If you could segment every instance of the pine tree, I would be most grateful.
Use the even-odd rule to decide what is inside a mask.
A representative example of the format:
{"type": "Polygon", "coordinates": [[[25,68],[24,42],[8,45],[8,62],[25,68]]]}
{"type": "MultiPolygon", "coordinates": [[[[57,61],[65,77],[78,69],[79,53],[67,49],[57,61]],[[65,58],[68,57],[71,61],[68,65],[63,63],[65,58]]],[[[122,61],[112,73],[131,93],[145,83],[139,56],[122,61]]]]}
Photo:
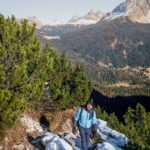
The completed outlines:
{"type": "Polygon", "coordinates": [[[83,103],[90,94],[92,87],[91,81],[84,71],[80,66],[72,68],[70,62],[68,62],[64,54],[62,55],[57,55],[51,47],[47,46],[41,50],[40,43],[35,36],[35,24],[33,27],[29,26],[27,20],[22,21],[21,24],[18,24],[14,16],[10,18],[5,19],[4,16],[0,15],[0,134],[4,133],[7,128],[15,124],[21,114],[25,111],[27,107],[35,106],[39,102],[45,97],[47,93],[50,95],[51,100],[47,102],[57,102],[57,105],[55,109],[64,109],[83,103]]]}

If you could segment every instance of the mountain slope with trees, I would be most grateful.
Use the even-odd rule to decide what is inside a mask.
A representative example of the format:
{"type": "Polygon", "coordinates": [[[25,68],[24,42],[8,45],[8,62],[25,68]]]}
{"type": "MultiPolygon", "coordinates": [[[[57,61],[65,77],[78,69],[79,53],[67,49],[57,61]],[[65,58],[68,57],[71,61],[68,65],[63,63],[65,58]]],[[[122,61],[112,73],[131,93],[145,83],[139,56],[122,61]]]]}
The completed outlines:
{"type": "Polygon", "coordinates": [[[141,66],[149,66],[150,64],[150,55],[149,50],[150,44],[150,25],[148,24],[133,23],[127,18],[118,18],[115,20],[113,20],[109,22],[100,22],[94,25],[90,26],[85,29],[63,35],[60,40],[51,40],[50,43],[56,48],[70,51],[74,53],[78,53],[84,60],[89,62],[93,64],[98,64],[102,63],[108,65],[112,65],[116,67],[123,67],[127,65],[132,66],[130,67],[141,66]]]}
{"type": "MultiPolygon", "coordinates": [[[[95,24],[87,26],[84,28],[77,29],[76,31],[70,32],[65,32],[61,34],[60,39],[55,39],[48,41],[51,44],[56,48],[63,50],[67,50],[68,52],[72,52],[75,56],[77,55],[85,61],[91,64],[95,64],[106,65],[110,66],[111,65],[115,67],[123,67],[127,65],[133,67],[141,66],[145,67],[150,66],[150,54],[149,50],[150,44],[150,26],[149,22],[150,18],[150,4],[148,0],[141,0],[140,2],[137,0],[126,0],[126,1],[118,5],[111,13],[107,13],[103,18],[101,18],[99,22],[95,24]]],[[[76,57],[73,58],[76,59],[76,57]]]]}

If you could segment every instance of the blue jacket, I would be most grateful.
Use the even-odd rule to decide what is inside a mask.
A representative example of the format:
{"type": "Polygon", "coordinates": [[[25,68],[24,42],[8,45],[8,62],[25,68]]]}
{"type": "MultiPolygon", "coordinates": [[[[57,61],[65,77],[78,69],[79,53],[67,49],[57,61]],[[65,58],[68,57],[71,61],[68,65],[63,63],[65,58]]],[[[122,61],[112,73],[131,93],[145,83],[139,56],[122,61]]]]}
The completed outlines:
{"type": "Polygon", "coordinates": [[[75,118],[74,125],[75,127],[78,121],[79,126],[83,127],[84,128],[91,128],[93,125],[95,127],[97,122],[96,115],[95,111],[94,110],[90,111],[89,111],[84,108],[79,108],[76,113],[75,118]]]}

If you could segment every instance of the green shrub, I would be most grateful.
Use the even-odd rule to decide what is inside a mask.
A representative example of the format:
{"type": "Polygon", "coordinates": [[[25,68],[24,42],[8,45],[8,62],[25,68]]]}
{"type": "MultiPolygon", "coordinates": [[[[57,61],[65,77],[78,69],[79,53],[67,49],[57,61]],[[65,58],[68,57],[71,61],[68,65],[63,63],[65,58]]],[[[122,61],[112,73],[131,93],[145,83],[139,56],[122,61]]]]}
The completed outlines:
{"type": "Polygon", "coordinates": [[[73,70],[70,64],[66,59],[64,55],[60,56],[55,53],[51,47],[45,46],[42,50],[40,47],[40,43],[35,36],[35,26],[31,27],[29,26],[27,21],[25,20],[18,24],[13,16],[11,18],[5,19],[4,16],[0,15],[0,134],[2,135],[7,128],[14,125],[26,108],[36,105],[48,92],[51,96],[52,103],[58,101],[57,109],[70,107],[74,105],[80,104],[84,98],[89,97],[91,90],[92,86],[91,82],[89,78],[81,67],[75,67],[73,70]],[[47,81],[48,83],[48,87],[45,86],[47,81]],[[47,92],[46,88],[50,88],[47,92]]]}
{"type": "Polygon", "coordinates": [[[129,138],[129,142],[128,145],[125,146],[124,149],[133,150],[131,149],[144,150],[150,149],[150,114],[148,111],[147,113],[145,109],[141,104],[137,104],[136,109],[131,109],[130,107],[124,116],[124,123],[118,121],[117,117],[113,114],[108,114],[99,107],[98,107],[95,109],[98,117],[108,121],[108,125],[114,129],[119,131],[123,133],[129,138]]]}

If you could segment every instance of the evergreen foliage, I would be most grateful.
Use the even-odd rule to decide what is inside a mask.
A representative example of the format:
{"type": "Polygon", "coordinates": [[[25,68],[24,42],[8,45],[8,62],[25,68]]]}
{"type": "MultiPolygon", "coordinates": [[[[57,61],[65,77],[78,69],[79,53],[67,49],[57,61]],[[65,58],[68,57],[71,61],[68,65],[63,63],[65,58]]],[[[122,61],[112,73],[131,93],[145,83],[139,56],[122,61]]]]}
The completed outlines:
{"type": "Polygon", "coordinates": [[[129,142],[128,145],[125,146],[124,149],[129,150],[146,150],[150,149],[150,114],[148,111],[147,113],[145,109],[141,104],[137,104],[136,109],[131,109],[130,107],[124,116],[124,123],[118,121],[118,118],[114,115],[116,114],[108,114],[99,107],[96,108],[97,116],[107,121],[108,121],[108,125],[117,130],[123,133],[129,138],[129,142]]]}
{"type": "Polygon", "coordinates": [[[25,20],[18,24],[13,15],[11,18],[5,19],[3,15],[0,15],[0,136],[9,127],[15,124],[21,115],[28,107],[35,106],[46,95],[46,91],[50,93],[52,101],[58,101],[58,108],[65,108],[70,107],[84,102],[84,98],[89,97],[92,88],[92,84],[88,76],[85,74],[83,69],[79,66],[72,68],[70,63],[66,59],[64,55],[60,56],[55,53],[51,47],[47,46],[41,50],[40,43],[35,36],[35,26],[31,27],[29,26],[27,21],[25,20]],[[48,87],[46,87],[46,83],[48,83],[48,87]]]}

